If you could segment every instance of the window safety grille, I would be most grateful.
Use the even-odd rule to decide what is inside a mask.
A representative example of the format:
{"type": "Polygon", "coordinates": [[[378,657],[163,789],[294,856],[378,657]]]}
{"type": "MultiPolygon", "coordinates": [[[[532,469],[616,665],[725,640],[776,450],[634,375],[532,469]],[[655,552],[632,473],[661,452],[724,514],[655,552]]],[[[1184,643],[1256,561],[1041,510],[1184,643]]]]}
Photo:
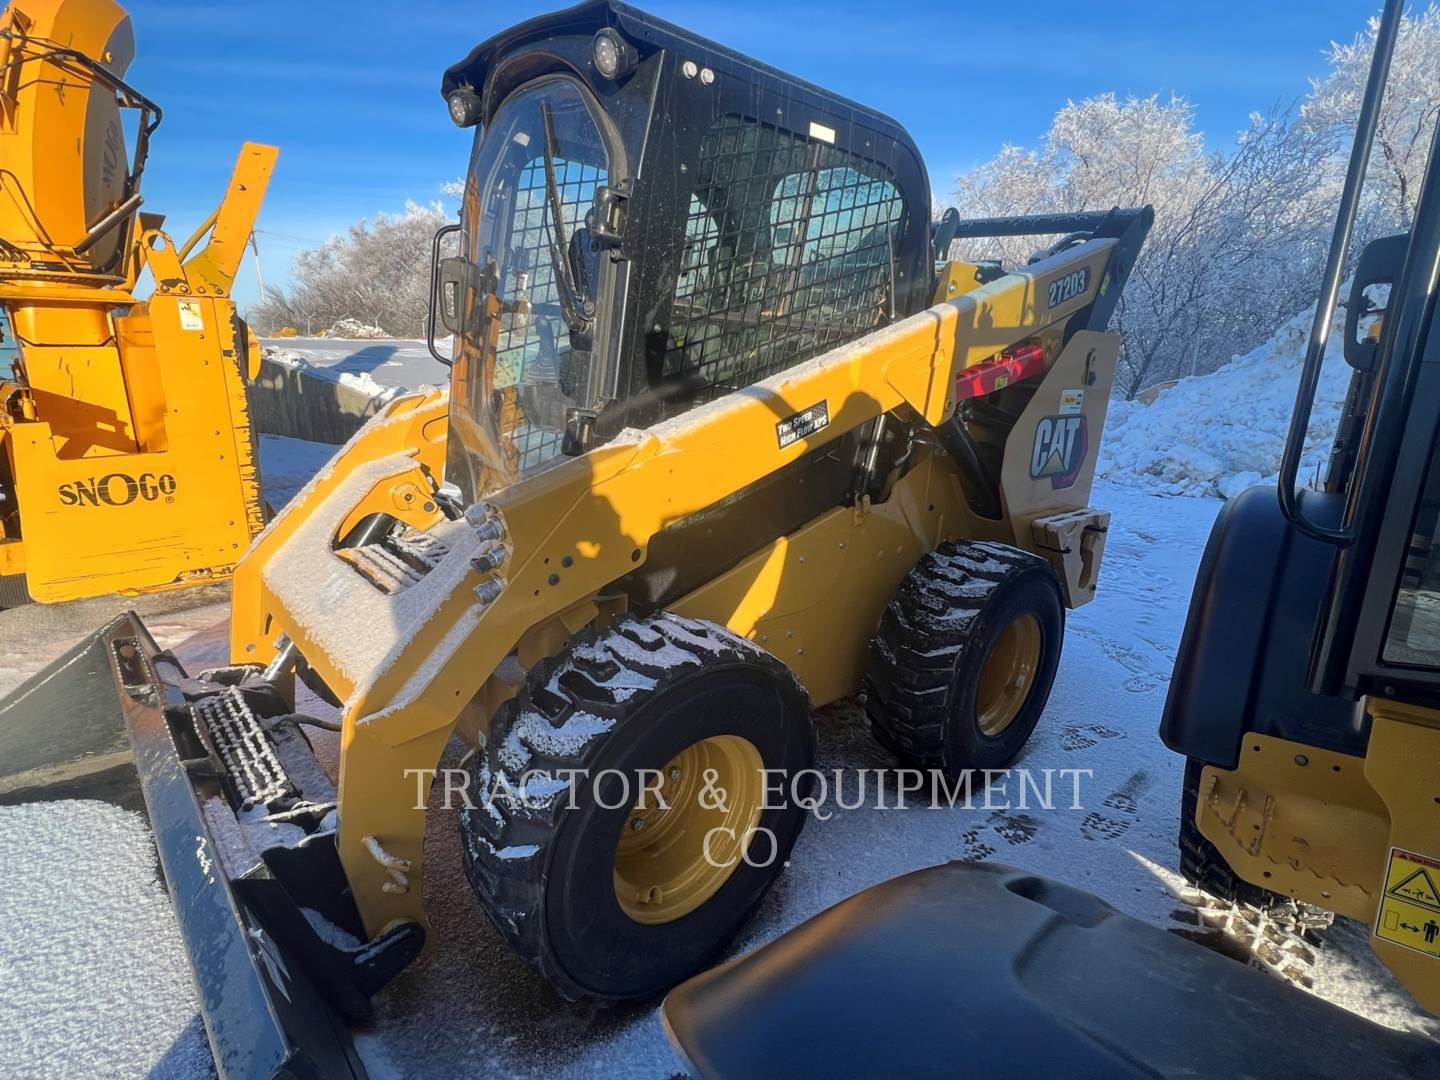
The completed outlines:
{"type": "MultiPolygon", "coordinates": [[[[513,197],[507,257],[502,261],[513,278],[501,288],[513,298],[522,288],[518,275],[524,273],[532,308],[528,318],[510,311],[501,316],[495,375],[499,426],[512,439],[521,476],[556,457],[560,451],[567,406],[576,404],[568,368],[584,368],[588,355],[580,365],[568,364],[569,336],[562,314],[550,254],[550,224],[544,157],[538,155],[520,170],[513,197]]],[[[557,158],[553,163],[567,240],[574,238],[594,200],[596,189],[606,183],[606,170],[593,164],[557,158]]]]}
{"type": "Polygon", "coordinates": [[[694,383],[695,401],[705,401],[743,387],[865,334],[885,321],[892,301],[894,248],[904,216],[904,203],[885,166],[784,131],[732,116],[719,121],[702,142],[696,185],[690,201],[685,240],[662,367],[663,376],[694,383]]]}

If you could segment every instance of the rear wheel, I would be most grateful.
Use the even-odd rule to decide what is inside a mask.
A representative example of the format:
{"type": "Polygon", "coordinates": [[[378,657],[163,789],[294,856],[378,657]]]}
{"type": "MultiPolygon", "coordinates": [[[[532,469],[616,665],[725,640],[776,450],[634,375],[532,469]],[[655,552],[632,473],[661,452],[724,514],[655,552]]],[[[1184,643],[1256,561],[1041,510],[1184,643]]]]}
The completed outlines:
{"type": "Polygon", "coordinates": [[[590,633],[532,671],[522,691],[496,714],[480,768],[470,771],[470,802],[460,817],[466,873],[490,919],[517,951],[568,999],[622,1000],[656,994],[711,962],[750,915],[780,871],[803,823],[804,810],[776,791],[777,776],[793,777],[814,764],[814,740],[808,698],[786,666],[757,646],[714,624],[665,614],[624,620],[602,633],[590,633]]]}
{"type": "Polygon", "coordinates": [[[1064,631],[1064,610],[1058,580],[1047,561],[1007,545],[989,542],[951,542],[924,556],[902,583],[884,615],[872,648],[866,683],[866,705],[874,735],[905,760],[957,777],[968,769],[993,769],[1007,766],[1024,746],[1046,704],[1059,659],[1064,631]]]}

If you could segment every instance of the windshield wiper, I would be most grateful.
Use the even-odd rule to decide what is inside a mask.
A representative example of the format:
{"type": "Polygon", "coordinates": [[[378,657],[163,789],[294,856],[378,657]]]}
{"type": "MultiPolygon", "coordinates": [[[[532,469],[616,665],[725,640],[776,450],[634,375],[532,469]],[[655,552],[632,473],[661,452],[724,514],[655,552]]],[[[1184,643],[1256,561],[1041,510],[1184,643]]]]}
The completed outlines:
{"type": "Polygon", "coordinates": [[[549,213],[547,233],[551,265],[562,316],[570,333],[572,348],[588,349],[593,325],[594,303],[581,295],[568,256],[569,246],[566,236],[555,171],[556,142],[551,109],[548,103],[541,103],[543,135],[544,163],[549,213]]]}

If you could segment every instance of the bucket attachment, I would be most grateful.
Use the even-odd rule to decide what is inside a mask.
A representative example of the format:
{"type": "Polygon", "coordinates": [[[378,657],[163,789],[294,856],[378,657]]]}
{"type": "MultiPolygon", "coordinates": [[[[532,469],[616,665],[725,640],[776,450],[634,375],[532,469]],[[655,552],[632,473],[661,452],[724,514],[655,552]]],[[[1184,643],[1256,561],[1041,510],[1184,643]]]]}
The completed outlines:
{"type": "Polygon", "coordinates": [[[0,701],[0,805],[67,799],[98,799],[141,812],[144,804],[123,715],[116,700],[115,679],[106,644],[108,634],[128,624],[132,617],[125,615],[81,642],[0,701]]]}
{"type": "Polygon", "coordinates": [[[232,668],[191,679],[173,655],[159,648],[134,613],[119,617],[0,701],[0,803],[94,797],[146,812],[197,984],[203,1017],[219,1073],[223,1077],[364,1077],[347,1025],[369,1018],[369,997],[420,952],[425,936],[419,924],[401,921],[367,942],[335,849],[335,792],[284,695],[254,668],[232,668]]]}

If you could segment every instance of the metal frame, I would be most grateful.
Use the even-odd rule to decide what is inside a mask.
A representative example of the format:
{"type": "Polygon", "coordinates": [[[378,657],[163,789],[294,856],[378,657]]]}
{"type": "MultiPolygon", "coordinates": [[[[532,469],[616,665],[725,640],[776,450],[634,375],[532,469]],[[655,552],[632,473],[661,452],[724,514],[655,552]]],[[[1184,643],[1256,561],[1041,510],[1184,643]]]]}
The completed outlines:
{"type": "Polygon", "coordinates": [[[1363,184],[1404,6],[1404,0],[1387,0],[1377,33],[1374,53],[1359,117],[1322,284],[1302,366],[1296,400],[1284,446],[1278,486],[1279,501],[1286,518],[1303,533],[1321,541],[1341,546],[1353,543],[1358,535],[1350,513],[1338,528],[1322,525],[1306,515],[1299,501],[1296,488],[1304,444],[1342,278],[1346,268],[1350,241],[1358,213],[1363,184]]]}
{"type": "MultiPolygon", "coordinates": [[[[1294,491],[1294,467],[1280,478],[1280,500],[1294,528],[1338,547],[1334,571],[1318,617],[1309,683],[1315,693],[1354,696],[1369,694],[1395,699],[1440,702],[1440,670],[1389,662],[1382,658],[1398,583],[1440,425],[1440,336],[1432,332],[1435,309],[1435,267],[1440,261],[1440,161],[1433,152],[1422,187],[1403,269],[1393,287],[1382,332],[1374,381],[1375,395],[1346,496],[1344,518],[1334,527],[1319,526],[1305,513],[1303,496],[1294,491]]],[[[1304,434],[1318,366],[1308,352],[1287,448],[1304,434]]],[[[1378,44],[1374,70],[1386,66],[1378,44]]]]}

